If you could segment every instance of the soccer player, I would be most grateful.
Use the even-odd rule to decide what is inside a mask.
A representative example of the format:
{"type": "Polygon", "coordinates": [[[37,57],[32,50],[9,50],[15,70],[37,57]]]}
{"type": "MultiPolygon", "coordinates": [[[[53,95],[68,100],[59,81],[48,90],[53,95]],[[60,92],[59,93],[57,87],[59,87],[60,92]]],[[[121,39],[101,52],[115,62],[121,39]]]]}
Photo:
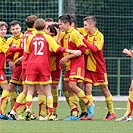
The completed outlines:
{"type": "MultiPolygon", "coordinates": [[[[17,63],[22,64],[22,75],[23,89],[21,93],[19,95],[16,100],[16,102],[11,112],[10,111],[10,116],[15,120],[17,119],[16,114],[16,113],[18,114],[18,118],[21,119],[25,119],[23,118],[24,114],[23,116],[23,111],[25,110],[26,106],[25,107],[26,103],[26,99],[27,89],[27,84],[25,84],[26,77],[25,74],[26,69],[28,61],[28,57],[24,52],[23,55],[24,53],[23,57],[20,57],[17,62],[17,63]],[[21,110],[20,108],[21,106],[21,110]]],[[[38,17],[34,15],[31,15],[26,17],[26,21],[25,21],[28,28],[26,32],[23,35],[21,46],[24,49],[26,49],[26,42],[29,35],[34,34],[32,33],[36,31],[36,29],[34,27],[34,23],[35,21],[38,17]]],[[[32,119],[36,119],[36,117],[34,113],[32,113],[31,118],[32,119]]]]}
{"type": "MultiPolygon", "coordinates": [[[[123,121],[132,121],[132,117],[131,117],[133,109],[133,78],[129,89],[129,93],[127,105],[127,109],[124,115],[121,117],[115,120],[118,122],[123,121]]],[[[128,50],[126,47],[123,51],[123,53],[129,56],[133,57],[133,51],[132,50],[128,50]]]]}
{"type": "Polygon", "coordinates": [[[12,53],[22,51],[22,49],[14,48],[9,48],[9,47],[6,43],[6,42],[5,38],[4,38],[7,32],[7,28],[8,26],[4,21],[0,21],[0,61],[1,59],[0,68],[0,86],[1,86],[3,90],[1,98],[1,101],[0,106],[1,104],[0,113],[0,119],[11,120],[13,119],[9,117],[6,114],[6,109],[8,101],[9,93],[10,95],[10,90],[6,77],[4,73],[4,71],[6,64],[6,54],[7,56],[10,52],[14,52],[12,53]]]}
{"type": "Polygon", "coordinates": [[[84,72],[85,66],[84,55],[83,55],[85,53],[86,49],[81,37],[80,33],[71,26],[72,21],[71,20],[71,16],[67,14],[65,15],[63,15],[58,18],[59,22],[59,26],[62,31],[65,32],[65,35],[60,42],[62,43],[60,44],[66,48],[69,48],[75,50],[77,49],[82,51],[83,54],[80,56],[79,57],[75,57],[72,55],[71,57],[66,54],[63,55],[65,56],[61,59],[60,63],[62,63],[66,62],[66,70],[64,78],[69,79],[68,85],[69,87],[69,104],[71,108],[72,112],[72,116],[71,114],[67,119],[64,120],[79,120],[78,115],[77,101],[77,97],[80,99],[82,99],[85,103],[87,107],[88,115],[89,113],[88,119],[92,117],[94,113],[94,104],[92,104],[86,96],[83,91],[79,86],[78,88],[78,83],[76,83],[80,80],[84,80],[84,72]],[[77,96],[75,96],[76,93],[77,96]]]}
{"type": "MultiPolygon", "coordinates": [[[[78,29],[83,36],[84,36],[83,41],[87,46],[89,51],[88,50],[88,54],[86,57],[86,62],[85,79],[85,86],[86,94],[89,99],[91,99],[91,103],[93,101],[92,90],[92,86],[100,86],[101,89],[105,97],[106,104],[108,109],[108,112],[106,118],[103,119],[106,120],[112,120],[116,118],[116,114],[115,114],[113,105],[112,96],[108,88],[107,74],[106,70],[106,66],[104,57],[103,53],[104,47],[104,37],[102,33],[96,28],[96,18],[93,16],[89,16],[84,18],[84,28],[80,28],[78,29]]],[[[85,119],[84,117],[83,119],[85,119]]]]}
{"type": "MultiPolygon", "coordinates": [[[[14,54],[13,54],[12,58],[9,62],[9,66],[12,66],[13,63],[15,66],[14,71],[13,69],[11,79],[9,84],[10,90],[11,91],[10,94],[11,109],[11,111],[16,101],[16,99],[17,95],[15,90],[16,86],[20,86],[19,87],[22,92],[22,84],[21,79],[22,65],[20,64],[16,64],[18,58],[20,58],[23,54],[23,52],[19,53],[21,52],[18,53],[18,52],[14,54]]],[[[21,29],[20,22],[16,20],[15,20],[11,22],[10,23],[10,30],[13,35],[12,37],[11,35],[11,37],[7,39],[7,45],[11,46],[9,47],[14,47],[14,46],[18,48],[22,47],[21,46],[21,41],[23,34],[21,33],[21,29]]]]}
{"type": "MultiPolygon", "coordinates": [[[[51,89],[53,98],[53,115],[55,116],[55,120],[58,120],[58,115],[56,109],[57,111],[58,103],[58,86],[60,79],[61,67],[59,63],[59,62],[62,57],[62,53],[53,53],[52,51],[50,58],[51,74],[52,81],[51,85],[51,89]]],[[[59,34],[60,34],[59,31],[60,33],[59,29],[59,25],[58,23],[54,23],[50,25],[49,24],[46,30],[44,31],[48,34],[54,38],[56,42],[58,42],[59,34]]]]}
{"type": "MultiPolygon", "coordinates": [[[[50,61],[50,52],[59,52],[57,51],[64,52],[74,53],[77,55],[81,55],[81,51],[77,50],[76,51],[72,50],[66,49],[58,45],[52,37],[48,35],[44,32],[45,26],[46,25],[44,20],[42,19],[37,19],[34,24],[37,31],[34,35],[30,35],[27,40],[26,44],[26,48],[25,51],[28,57],[28,62],[26,70],[26,79],[25,83],[28,84],[28,90],[26,98],[26,104],[27,108],[26,113],[26,120],[30,120],[31,112],[32,101],[35,87],[35,84],[40,86],[40,89],[38,89],[38,97],[41,97],[40,102],[44,103],[46,97],[46,104],[48,109],[48,120],[54,120],[55,117],[53,115],[53,99],[50,88],[51,78],[50,79],[51,74],[50,61]]],[[[42,111],[43,108],[40,104],[39,111],[39,112],[42,111]]]]}

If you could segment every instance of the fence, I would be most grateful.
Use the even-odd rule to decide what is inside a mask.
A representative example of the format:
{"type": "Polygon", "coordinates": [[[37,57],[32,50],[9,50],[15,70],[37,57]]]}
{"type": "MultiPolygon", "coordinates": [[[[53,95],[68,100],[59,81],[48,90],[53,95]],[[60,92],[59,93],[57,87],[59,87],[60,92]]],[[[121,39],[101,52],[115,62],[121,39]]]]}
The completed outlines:
{"type": "MultiPolygon", "coordinates": [[[[97,19],[97,26],[100,31],[104,34],[105,38],[105,47],[104,54],[106,58],[107,67],[109,83],[109,87],[113,95],[126,95],[128,94],[128,90],[131,80],[132,74],[133,76],[132,67],[132,63],[131,59],[127,58],[125,58],[125,56],[126,55],[122,54],[122,51],[125,47],[130,49],[133,48],[133,0],[77,0],[50,0],[46,1],[42,0],[20,0],[22,1],[14,0],[0,0],[0,19],[7,22],[9,24],[12,20],[16,19],[20,21],[21,23],[22,28],[22,32],[24,32],[27,28],[25,24],[25,20],[26,16],[33,14],[37,15],[37,16],[45,19],[46,18],[53,18],[55,22],[56,21],[58,20],[58,16],[65,13],[69,13],[73,15],[76,19],[76,22],[78,27],[82,27],[83,25],[83,18],[86,16],[90,15],[94,15],[97,19]]],[[[96,90],[94,87],[94,94],[97,95],[101,95],[96,86],[96,90]]],[[[10,32],[8,29],[8,34],[10,34],[10,32]]]]}

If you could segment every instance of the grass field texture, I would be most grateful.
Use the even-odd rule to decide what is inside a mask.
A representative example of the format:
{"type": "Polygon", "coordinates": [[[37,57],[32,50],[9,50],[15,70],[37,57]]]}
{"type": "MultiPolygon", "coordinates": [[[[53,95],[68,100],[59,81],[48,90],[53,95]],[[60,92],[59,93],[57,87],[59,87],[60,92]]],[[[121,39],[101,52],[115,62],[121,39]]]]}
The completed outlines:
{"type": "MultiPolygon", "coordinates": [[[[106,105],[105,107],[105,102],[94,102],[96,106],[95,109],[94,121],[63,121],[64,118],[68,115],[70,110],[66,102],[59,102],[59,106],[57,110],[57,112],[59,116],[59,120],[57,121],[39,121],[38,119],[30,121],[14,121],[0,120],[0,133],[133,133],[133,122],[115,122],[115,120],[109,121],[103,121],[102,119],[106,116],[107,112],[106,105]]],[[[126,109],[126,102],[114,102],[115,111],[118,117],[125,113],[126,109]]],[[[38,106],[37,102],[34,102],[33,104],[33,108],[35,113],[38,114],[38,106]]]]}

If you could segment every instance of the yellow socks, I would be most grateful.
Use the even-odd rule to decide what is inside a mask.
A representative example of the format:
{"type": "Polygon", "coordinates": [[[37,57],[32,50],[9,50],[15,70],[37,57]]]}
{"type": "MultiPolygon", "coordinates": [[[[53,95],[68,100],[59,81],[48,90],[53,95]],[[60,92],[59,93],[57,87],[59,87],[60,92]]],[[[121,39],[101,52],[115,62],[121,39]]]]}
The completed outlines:
{"type": "Polygon", "coordinates": [[[54,89],[52,89],[53,102],[53,113],[56,114],[56,110],[58,105],[58,88],[54,89]]]}
{"type": "Polygon", "coordinates": [[[69,98],[69,102],[72,113],[72,115],[76,116],[77,118],[78,114],[78,108],[77,103],[78,101],[77,96],[70,96],[69,98]]]}
{"type": "Polygon", "coordinates": [[[64,93],[64,95],[69,106],[69,95],[68,91],[63,91],[64,93]]]}
{"type": "Polygon", "coordinates": [[[8,99],[10,92],[6,90],[3,90],[1,98],[1,109],[0,113],[5,114],[6,114],[6,109],[8,101],[8,99]]]}
{"type": "Polygon", "coordinates": [[[26,98],[26,104],[27,110],[28,108],[31,112],[32,105],[32,101],[33,99],[32,95],[27,95],[26,98]]]}
{"type": "Polygon", "coordinates": [[[47,102],[46,105],[47,103],[48,114],[49,116],[53,115],[53,97],[52,96],[48,96],[47,98],[47,102]]]}
{"type": "Polygon", "coordinates": [[[12,91],[14,92],[10,92],[10,105],[11,111],[16,101],[16,97],[17,97],[16,91],[12,91]]]}
{"type": "Polygon", "coordinates": [[[39,116],[45,117],[46,115],[46,96],[44,95],[38,95],[38,99],[39,111],[39,116]]]}
{"type": "Polygon", "coordinates": [[[87,97],[82,90],[77,94],[77,97],[81,100],[83,100],[87,107],[88,106],[92,105],[92,104],[87,97]]]}
{"type": "Polygon", "coordinates": [[[113,102],[112,99],[112,95],[109,96],[105,98],[107,109],[108,107],[108,112],[111,114],[115,113],[114,112],[113,102]]]}
{"type": "Polygon", "coordinates": [[[129,95],[127,105],[127,110],[125,114],[125,116],[131,116],[133,108],[133,92],[130,92],[129,90],[129,95]]]}

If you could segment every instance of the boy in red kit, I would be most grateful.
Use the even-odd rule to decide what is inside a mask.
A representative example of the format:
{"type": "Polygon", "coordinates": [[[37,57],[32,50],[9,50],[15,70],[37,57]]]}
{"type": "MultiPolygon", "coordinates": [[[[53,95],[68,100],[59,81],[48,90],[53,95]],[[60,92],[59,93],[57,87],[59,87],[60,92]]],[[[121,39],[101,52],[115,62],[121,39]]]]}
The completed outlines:
{"type": "MultiPolygon", "coordinates": [[[[16,100],[16,102],[11,112],[10,111],[10,116],[15,120],[17,119],[16,114],[17,112],[19,119],[24,119],[23,114],[23,112],[26,107],[25,104],[26,106],[26,100],[27,88],[27,84],[25,84],[26,77],[25,74],[26,69],[28,61],[28,56],[24,53],[23,53],[24,55],[18,59],[17,63],[20,64],[22,64],[22,79],[23,89],[21,93],[19,95],[16,100]],[[22,115],[19,115],[20,114],[22,115]]],[[[28,28],[26,32],[24,34],[22,40],[21,47],[24,49],[26,49],[26,42],[29,35],[34,34],[32,33],[36,31],[36,29],[34,27],[34,23],[37,18],[37,16],[33,15],[29,16],[27,16],[26,19],[26,21],[25,21],[28,28]]],[[[32,119],[36,119],[36,117],[34,113],[32,113],[31,118],[32,119]]]]}
{"type": "MultiPolygon", "coordinates": [[[[85,79],[85,89],[87,97],[93,102],[92,89],[92,85],[96,86],[100,86],[100,88],[102,91],[105,97],[106,104],[108,109],[108,112],[106,118],[103,119],[106,120],[112,120],[116,118],[116,114],[115,114],[113,105],[112,96],[108,88],[107,74],[106,70],[106,66],[104,57],[103,53],[104,47],[104,37],[102,33],[96,28],[96,18],[93,16],[89,16],[84,18],[84,28],[78,28],[78,31],[84,36],[83,41],[86,45],[88,49],[88,53],[86,56],[86,62],[85,79]]],[[[85,118],[81,118],[83,119],[87,119],[87,117],[85,118]]]]}
{"type": "Polygon", "coordinates": [[[67,53],[64,54],[64,58],[59,62],[63,63],[66,62],[66,70],[64,78],[67,79],[69,79],[68,85],[70,89],[69,96],[69,104],[71,108],[72,112],[72,116],[71,114],[66,120],[79,120],[78,115],[77,101],[77,97],[82,100],[83,100],[87,107],[88,115],[89,113],[88,119],[92,117],[94,113],[94,104],[91,103],[84,93],[81,88],[78,87],[78,83],[76,83],[80,80],[84,80],[85,66],[84,55],[86,51],[86,48],[82,40],[80,33],[71,26],[72,21],[71,20],[71,16],[66,14],[66,15],[61,16],[58,18],[59,22],[59,26],[62,31],[66,33],[65,34],[61,41],[60,40],[61,45],[67,48],[74,50],[81,50],[83,54],[82,55],[78,57],[74,57],[74,55],[73,54],[70,58],[67,53]],[[74,95],[76,94],[77,96],[74,95]],[[73,59],[72,57],[73,55],[73,59]]]}
{"type": "Polygon", "coordinates": [[[6,43],[6,41],[4,37],[5,37],[7,30],[8,25],[5,22],[1,21],[0,22],[0,62],[1,60],[0,67],[0,86],[1,86],[3,90],[1,98],[1,102],[0,115],[0,119],[11,120],[13,119],[9,117],[6,114],[6,109],[8,101],[9,93],[10,95],[10,90],[6,77],[4,73],[4,70],[6,66],[6,59],[5,61],[6,55],[7,55],[11,52],[15,53],[16,52],[22,51],[22,49],[16,48],[9,48],[9,47],[6,43]]]}
{"type": "MultiPolygon", "coordinates": [[[[41,97],[41,102],[45,101],[46,96],[47,97],[46,104],[48,108],[48,120],[54,120],[55,118],[53,115],[53,99],[50,88],[51,78],[50,58],[50,52],[65,52],[74,53],[77,55],[81,55],[81,51],[77,50],[76,51],[72,50],[66,49],[58,45],[52,37],[48,35],[44,32],[45,25],[46,25],[44,20],[42,19],[37,19],[35,22],[35,27],[37,31],[34,35],[30,35],[27,40],[26,46],[26,50],[25,51],[28,57],[28,62],[26,72],[26,79],[25,83],[28,84],[28,90],[26,98],[26,104],[27,108],[26,113],[26,120],[30,120],[31,112],[32,101],[33,97],[32,97],[34,93],[35,85],[39,85],[40,87],[40,89],[38,89],[38,97],[41,97]]],[[[40,111],[44,110],[42,109],[44,108],[38,107],[43,110],[38,110],[40,111]]]]}

